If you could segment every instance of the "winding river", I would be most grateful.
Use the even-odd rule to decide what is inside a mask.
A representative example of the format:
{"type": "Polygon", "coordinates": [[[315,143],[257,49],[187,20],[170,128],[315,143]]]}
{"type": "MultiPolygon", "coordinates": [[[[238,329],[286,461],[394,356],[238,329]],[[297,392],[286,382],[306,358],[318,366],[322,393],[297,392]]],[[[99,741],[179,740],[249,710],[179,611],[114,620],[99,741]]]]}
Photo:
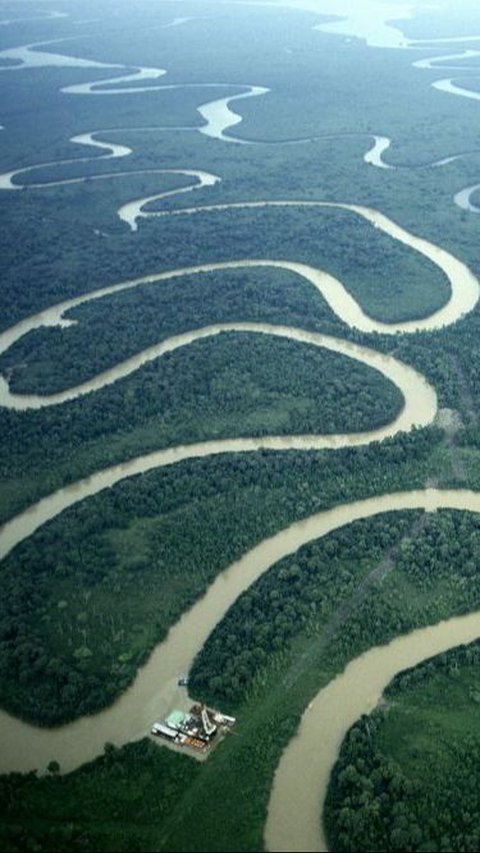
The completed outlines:
{"type": "MultiPolygon", "coordinates": [[[[349,663],[343,672],[326,686],[309,705],[297,733],[284,752],[275,774],[265,832],[267,850],[276,851],[328,851],[319,819],[323,806],[330,776],[342,742],[349,728],[364,714],[370,713],[378,703],[386,686],[397,673],[458,645],[472,642],[480,637],[480,611],[469,615],[450,619],[397,638],[390,643],[370,650],[349,663]]],[[[470,492],[440,492],[432,493],[432,509],[445,507],[480,512],[479,494],[470,492]],[[449,502],[449,494],[455,503],[449,502]]],[[[399,496],[399,504],[404,509],[403,496],[399,496]]]]}
{"type": "MultiPolygon", "coordinates": [[[[271,90],[264,86],[217,83],[183,83],[138,85],[161,78],[168,73],[165,69],[140,66],[126,74],[120,73],[113,77],[62,87],[61,92],[71,95],[110,96],[188,88],[240,88],[244,91],[200,104],[196,109],[204,122],[201,126],[177,127],[162,126],[125,128],[124,131],[165,132],[178,131],[197,132],[224,142],[246,145],[287,145],[331,140],[330,134],[277,142],[265,142],[238,137],[228,132],[243,120],[230,106],[234,101],[265,95],[271,90]]],[[[112,128],[79,134],[70,138],[70,142],[102,149],[106,152],[101,155],[34,164],[0,174],[0,190],[48,188],[94,180],[114,179],[118,177],[151,174],[175,174],[191,176],[196,180],[188,186],[131,200],[120,207],[116,214],[134,231],[138,230],[138,219],[159,216],[159,211],[145,211],[147,205],[165,198],[216,184],[222,178],[200,169],[156,169],[123,171],[40,182],[21,182],[20,176],[42,169],[128,156],[134,152],[127,146],[96,140],[96,135],[118,133],[122,129],[112,128]]],[[[345,16],[343,21],[316,25],[317,30],[364,38],[370,46],[427,50],[430,44],[477,41],[480,36],[471,36],[426,40],[405,39],[401,31],[388,20],[412,18],[412,6],[382,5],[381,9],[375,0],[366,0],[359,9],[357,2],[323,3],[319,7],[315,0],[284,1],[276,5],[345,16]]],[[[12,63],[0,67],[0,71],[17,71],[24,68],[59,66],[125,69],[122,65],[110,64],[47,51],[46,46],[76,38],[72,36],[0,50],[0,60],[12,63]]],[[[420,168],[389,164],[383,157],[393,143],[389,137],[371,134],[373,143],[363,155],[364,163],[386,170],[420,168]]],[[[420,59],[412,63],[415,67],[426,70],[445,68],[452,70],[452,66],[441,64],[457,59],[477,58],[480,52],[471,48],[458,53],[420,59]]],[[[478,100],[480,93],[458,85],[450,78],[432,81],[432,87],[448,93],[478,100]]],[[[480,183],[458,191],[454,196],[453,202],[465,211],[477,214],[480,210],[470,199],[480,183]]],[[[465,152],[445,157],[419,167],[434,168],[445,165],[478,152],[465,152]]],[[[176,26],[194,19],[176,18],[163,27],[176,26]]],[[[365,134],[344,133],[335,138],[369,136],[365,134]]],[[[267,2],[253,2],[249,5],[274,5],[267,2]]],[[[459,70],[468,71],[468,66],[456,66],[459,70]]]]}
{"type": "MultiPolygon", "coordinates": [[[[312,515],[264,540],[223,572],[199,601],[181,617],[138,674],[133,684],[108,710],[54,730],[37,729],[0,711],[0,769],[4,772],[44,767],[55,757],[65,772],[102,753],[106,740],[120,745],[143,736],[153,720],[178,702],[177,675],[185,673],[211,631],[243,590],[282,557],[295,553],[300,546],[356,520],[368,518],[390,510],[449,508],[480,512],[480,494],[471,491],[426,489],[380,496],[343,505],[312,515]]],[[[372,709],[386,684],[397,671],[459,643],[471,641],[480,635],[480,612],[448,621],[394,640],[390,645],[373,649],[348,665],[344,672],[322,690],[306,712],[298,734],[286,750],[275,776],[265,833],[267,848],[273,850],[325,850],[318,817],[329,774],[343,735],[360,714],[372,709]]],[[[435,391],[416,371],[367,347],[289,327],[247,323],[229,323],[190,331],[150,348],[77,387],[49,397],[12,394],[4,380],[0,387],[0,404],[16,409],[55,405],[99,389],[131,373],[147,361],[203,337],[238,330],[281,336],[330,349],[361,361],[396,383],[405,397],[405,406],[397,419],[382,431],[336,436],[276,436],[207,442],[162,450],[104,469],[48,496],[5,524],[0,531],[0,558],[51,518],[74,504],[129,476],[190,458],[271,447],[276,449],[334,447],[363,443],[431,422],[437,407],[435,391]]],[[[24,334],[42,326],[66,326],[73,322],[65,313],[84,302],[141,285],[161,286],[162,281],[195,273],[228,268],[272,266],[290,270],[318,288],[341,320],[364,331],[390,333],[440,328],[457,320],[476,306],[479,294],[478,282],[469,269],[453,255],[426,240],[413,235],[377,211],[357,205],[268,200],[173,211],[167,215],[202,215],[202,211],[298,205],[341,209],[357,215],[439,266],[449,278],[452,293],[449,302],[429,318],[394,325],[379,323],[367,316],[338,280],[313,267],[290,260],[251,259],[173,270],[119,283],[61,303],[23,321],[0,335],[0,351],[4,351],[24,334]]],[[[227,128],[238,123],[228,104],[233,100],[267,93],[260,87],[246,87],[246,91],[199,108],[212,137],[225,140],[227,128]]],[[[66,94],[109,94],[144,91],[143,87],[108,89],[113,84],[161,77],[164,70],[138,68],[133,74],[64,88],[66,94]]],[[[4,58],[29,65],[66,64],[60,55],[37,52],[34,44],[0,54],[4,58]]],[[[71,140],[103,149],[102,157],[128,156],[132,149],[95,140],[92,132],[71,140]]],[[[195,181],[191,184],[180,192],[217,182],[219,178],[201,170],[176,170],[195,181]]],[[[381,156],[391,142],[385,137],[375,137],[367,162],[388,169],[381,156]]],[[[133,202],[123,217],[133,230],[145,204],[161,195],[133,202]]],[[[41,164],[1,175],[0,189],[14,189],[21,185],[14,178],[41,164]]],[[[68,64],[84,67],[112,67],[101,63],[73,59],[68,64]]],[[[5,66],[0,70],[15,70],[20,66],[5,66]]]]}
{"type": "MultiPolygon", "coordinates": [[[[444,506],[480,511],[480,494],[460,491],[425,490],[377,497],[334,508],[307,518],[263,541],[220,575],[200,601],[184,614],[140,671],[133,685],[108,710],[52,731],[29,726],[5,713],[0,713],[1,749],[0,769],[5,771],[43,768],[55,757],[66,772],[102,752],[106,740],[120,745],[142,736],[154,719],[169,711],[179,701],[177,677],[188,670],[193,658],[214,627],[241,592],[280,558],[293,553],[303,544],[355,520],[390,510],[444,506]]],[[[260,324],[239,323],[218,325],[185,333],[144,352],[80,386],[49,398],[13,395],[4,381],[0,403],[13,407],[24,408],[58,404],[104,386],[135,370],[148,359],[202,337],[226,330],[245,330],[278,335],[331,349],[357,359],[380,371],[401,389],[406,403],[398,418],[381,431],[341,436],[297,436],[236,439],[195,444],[159,451],[104,469],[39,501],[25,512],[5,524],[0,533],[0,557],[64,509],[129,476],[190,458],[229,452],[252,451],[264,446],[281,450],[293,447],[313,448],[360,444],[432,421],[436,411],[436,393],[418,373],[393,358],[355,344],[298,329],[260,324]]],[[[321,291],[335,312],[347,322],[370,331],[443,327],[474,308],[479,296],[478,282],[468,268],[448,252],[406,231],[379,212],[364,207],[316,203],[317,208],[338,207],[364,219],[437,264],[449,278],[452,293],[448,304],[427,319],[397,326],[378,323],[365,315],[339,281],[317,269],[292,261],[251,260],[181,269],[122,282],[64,302],[25,320],[0,335],[1,352],[29,331],[44,325],[67,325],[72,321],[63,315],[80,303],[147,283],[157,287],[165,280],[203,271],[241,266],[279,266],[300,275],[321,291]]],[[[287,799],[298,784],[287,763],[285,774],[281,765],[276,775],[266,832],[267,844],[277,850],[277,827],[283,827],[278,814],[283,812],[282,790],[287,779],[287,799]]],[[[318,836],[318,811],[322,777],[317,778],[310,798],[303,797],[304,813],[309,800],[311,808],[301,835],[296,836],[297,849],[322,849],[322,840],[318,836]],[[306,837],[315,836],[314,848],[304,846],[306,837]]],[[[333,761],[339,734],[322,725],[322,742],[331,743],[333,761]]],[[[431,628],[451,645],[451,626],[431,628]]],[[[345,705],[353,710],[344,716],[344,732],[358,707],[345,705]]],[[[267,201],[245,204],[246,208],[271,204],[267,201]]],[[[201,215],[202,208],[192,208],[187,215],[201,215]]],[[[328,761],[322,759],[322,765],[328,772],[328,761]]],[[[424,649],[422,638],[415,648],[424,649]]],[[[309,750],[313,743],[308,733],[309,750]]],[[[274,204],[297,204],[292,201],[274,204]]]]}
{"type": "MultiPolygon", "coordinates": [[[[344,210],[367,221],[373,226],[430,260],[445,273],[450,283],[451,293],[448,303],[426,318],[390,324],[373,319],[365,313],[339,280],[319,269],[299,262],[257,259],[207,264],[154,274],[108,286],[58,304],[26,319],[0,334],[0,353],[5,352],[14,342],[35,329],[47,326],[69,326],[73,321],[64,316],[68,311],[84,303],[146,284],[153,285],[174,278],[205,272],[239,268],[273,267],[288,270],[304,278],[318,290],[338,317],[350,326],[365,332],[381,332],[385,334],[439,329],[455,322],[474,308],[479,298],[478,282],[467,266],[445,250],[409,232],[378,211],[358,205],[320,202],[266,200],[172,211],[163,215],[198,215],[205,210],[221,212],[226,210],[289,207],[344,210]]],[[[238,323],[217,325],[184,333],[152,346],[78,386],[49,396],[12,394],[4,377],[0,378],[0,404],[11,408],[26,409],[58,404],[99,389],[131,373],[149,361],[200,338],[232,330],[252,331],[287,336],[346,354],[380,370],[399,386],[407,402],[403,415],[408,418],[393,430],[411,428],[415,422],[410,419],[410,399],[415,400],[418,422],[425,426],[429,421],[422,416],[418,400],[426,398],[426,382],[419,388],[420,376],[393,358],[336,338],[295,329],[277,328],[268,324],[238,323]],[[409,386],[415,376],[412,396],[409,392],[409,386]]],[[[333,441],[322,436],[321,441],[333,441]]]]}

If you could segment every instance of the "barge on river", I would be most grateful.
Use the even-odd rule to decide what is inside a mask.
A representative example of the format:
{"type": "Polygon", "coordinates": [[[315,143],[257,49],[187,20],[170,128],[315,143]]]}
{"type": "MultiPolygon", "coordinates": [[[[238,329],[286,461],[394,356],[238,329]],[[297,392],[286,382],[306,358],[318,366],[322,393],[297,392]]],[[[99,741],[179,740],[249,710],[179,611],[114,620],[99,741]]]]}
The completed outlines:
{"type": "Polygon", "coordinates": [[[173,710],[165,720],[154,723],[151,729],[151,734],[173,745],[190,748],[206,754],[221,735],[232,729],[236,722],[235,718],[223,714],[216,710],[208,708],[204,704],[194,703],[188,712],[173,710]]]}

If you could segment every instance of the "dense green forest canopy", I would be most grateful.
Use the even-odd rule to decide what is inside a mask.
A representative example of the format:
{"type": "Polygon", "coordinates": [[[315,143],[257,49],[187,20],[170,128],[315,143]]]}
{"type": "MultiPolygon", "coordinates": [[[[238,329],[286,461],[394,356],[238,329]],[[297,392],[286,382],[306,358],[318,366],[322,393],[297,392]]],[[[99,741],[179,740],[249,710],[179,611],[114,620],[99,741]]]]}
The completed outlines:
{"type": "Polygon", "coordinates": [[[480,648],[478,642],[470,646],[457,648],[432,659],[396,677],[385,692],[385,704],[369,717],[363,717],[348,733],[332,776],[325,815],[331,850],[434,850],[475,851],[480,837],[478,790],[478,759],[480,748],[478,729],[479,679],[480,648]]]}
{"type": "Polygon", "coordinates": [[[300,518],[346,499],[423,484],[427,475],[428,453],[436,433],[423,433],[383,444],[380,453],[369,448],[312,454],[290,452],[280,459],[279,454],[267,452],[191,461],[128,480],[61,514],[14,550],[2,563],[5,597],[2,605],[3,667],[3,703],[17,714],[41,724],[58,723],[101,708],[128,684],[154,644],[163,638],[185,608],[197,598],[216,575],[260,540],[300,518]]]}
{"type": "MultiPolygon", "coordinates": [[[[287,201],[353,204],[377,210],[408,231],[456,256],[478,274],[478,189],[462,202],[458,194],[480,182],[480,145],[477,128],[480,67],[475,42],[480,22],[476,3],[464,0],[458,9],[441,0],[395,22],[409,49],[392,49],[357,35],[356,24],[339,33],[322,25],[339,21],[331,2],[267,4],[87,0],[0,0],[0,332],[70,298],[94,296],[100,288],[184,267],[259,259],[305,263],[335,276],[369,317],[389,323],[429,317],[449,301],[452,286],[440,266],[352,211],[333,207],[228,207],[224,205],[287,201]],[[118,211],[151,198],[133,228],[118,211]],[[431,86],[450,77],[457,94],[431,86]],[[221,208],[180,215],[181,210],[215,205],[221,208]],[[210,176],[204,184],[184,171],[210,176]]],[[[434,424],[366,447],[322,451],[260,451],[185,460],[122,482],[62,512],[15,547],[1,563],[0,658],[2,708],[40,726],[57,725],[111,706],[174,623],[229,565],[265,538],[319,511],[358,499],[423,487],[480,488],[479,308],[438,330],[393,335],[361,333],[342,321],[318,290],[288,269],[247,266],[180,276],[85,300],[67,313],[71,326],[39,326],[0,348],[0,373],[14,393],[44,395],[70,388],[169,338],[216,323],[265,323],[324,333],[363,344],[413,365],[436,389],[440,411],[434,424]]],[[[0,850],[261,850],[275,768],[311,699],[355,656],[400,634],[478,608],[478,518],[470,513],[404,511],[347,525],[276,563],[231,606],[196,657],[191,674],[191,693],[238,716],[238,729],[201,765],[145,739],[117,750],[111,743],[94,762],[64,776],[60,754],[36,773],[1,776],[0,850]]],[[[404,401],[386,377],[350,358],[292,340],[241,331],[195,341],[84,397],[32,412],[0,407],[0,519],[10,519],[50,493],[113,465],[162,448],[244,436],[355,433],[393,421],[404,401]]],[[[326,823],[331,849],[478,849],[475,709],[478,703],[478,648],[454,651],[398,678],[388,692],[384,708],[348,733],[330,789],[326,823]]],[[[376,25],[386,10],[383,0],[373,0],[376,25]]]]}

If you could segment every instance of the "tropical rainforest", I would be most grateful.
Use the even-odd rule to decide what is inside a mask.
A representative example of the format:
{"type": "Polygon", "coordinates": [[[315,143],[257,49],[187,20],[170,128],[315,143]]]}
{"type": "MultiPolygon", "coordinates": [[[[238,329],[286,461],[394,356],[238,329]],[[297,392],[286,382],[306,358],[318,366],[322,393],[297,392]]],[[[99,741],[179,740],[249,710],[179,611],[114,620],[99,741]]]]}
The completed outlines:
{"type": "Polygon", "coordinates": [[[478,8],[473,0],[407,6],[382,0],[333,0],[270,0],[262,2],[195,0],[0,0],[0,581],[0,851],[253,851],[287,849],[433,851],[478,849],[480,650],[480,356],[479,257],[480,188],[478,8]],[[203,761],[150,735],[152,723],[195,700],[221,710],[237,721],[203,761]],[[335,685],[357,691],[349,667],[363,659],[373,677],[378,649],[395,661],[397,642],[438,636],[438,654],[420,639],[410,659],[389,670],[373,708],[365,702],[350,720],[345,700],[307,736],[303,725],[335,685]],[[324,782],[306,774],[325,744],[332,745],[324,782]],[[311,757],[296,774],[287,762],[291,749],[304,743],[311,757]],[[343,726],[335,742],[332,718],[343,726]]]}

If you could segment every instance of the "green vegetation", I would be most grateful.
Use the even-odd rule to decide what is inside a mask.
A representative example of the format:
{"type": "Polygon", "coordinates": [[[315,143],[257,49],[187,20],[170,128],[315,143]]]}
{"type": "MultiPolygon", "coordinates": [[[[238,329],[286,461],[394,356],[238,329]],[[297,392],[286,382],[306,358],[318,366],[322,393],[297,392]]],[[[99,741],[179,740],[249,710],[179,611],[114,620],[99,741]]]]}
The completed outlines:
{"type": "MultiPolygon", "coordinates": [[[[90,243],[88,255],[82,262],[82,272],[89,286],[79,286],[76,257],[50,256],[46,233],[37,235],[39,242],[47,243],[38,253],[29,269],[41,286],[38,295],[31,291],[28,300],[17,292],[16,276],[20,287],[22,282],[18,268],[18,246],[5,246],[6,260],[12,264],[13,272],[9,283],[13,300],[20,299],[20,305],[11,306],[12,318],[55,304],[70,296],[143,275],[204,263],[251,259],[298,261],[315,266],[339,278],[366,313],[386,322],[393,322],[429,315],[448,300],[450,289],[446,276],[431,262],[374,227],[359,215],[349,211],[322,207],[275,207],[203,212],[190,216],[163,217],[159,220],[146,220],[135,234],[136,251],[134,257],[126,251],[124,230],[103,239],[98,236],[94,241],[84,225],[83,241],[90,243]],[[418,288],[416,283],[420,278],[423,287],[418,288]]],[[[80,192],[84,195],[85,213],[90,213],[96,186],[94,182],[81,185],[80,192]]],[[[48,199],[39,194],[38,205],[44,214],[45,227],[51,222],[53,203],[47,216],[48,199]]],[[[224,201],[215,187],[209,191],[209,203],[224,201]]],[[[9,199],[10,216],[15,220],[14,200],[9,199]]],[[[62,233],[57,238],[66,240],[68,234],[62,233]]]]}
{"type": "Polygon", "coordinates": [[[319,634],[330,620],[339,628],[338,618],[345,603],[349,603],[347,627],[330,648],[330,664],[337,666],[398,632],[405,632],[420,624],[436,623],[454,613],[472,611],[480,606],[480,599],[475,582],[480,570],[478,548],[480,521],[476,515],[443,511],[433,516],[424,516],[422,523],[413,527],[414,535],[405,535],[399,547],[387,561],[381,587],[364,600],[355,601],[355,589],[405,530],[404,515],[387,517],[383,524],[377,519],[354,524],[316,543],[303,547],[293,558],[286,558],[241,596],[231,614],[217,626],[197,658],[192,671],[192,682],[195,689],[218,702],[238,701],[262,675],[262,670],[271,666],[270,656],[277,654],[281,658],[297,636],[319,634]]]}
{"type": "Polygon", "coordinates": [[[25,775],[15,774],[1,777],[0,851],[32,850],[67,851],[99,850],[138,851],[158,849],[159,829],[182,800],[182,789],[194,782],[200,771],[200,766],[186,757],[162,750],[148,740],[126,746],[121,752],[107,743],[104,755],[92,764],[86,765],[67,777],[59,776],[57,762],[51,762],[48,774],[41,779],[34,773],[25,775]]]}
{"type": "MultiPolygon", "coordinates": [[[[458,256],[478,272],[478,218],[453,205],[454,193],[480,179],[476,103],[430,89],[437,72],[413,68],[412,60],[442,52],[440,45],[409,51],[374,50],[361,41],[314,31],[321,16],[285,8],[221,6],[181,2],[186,25],[165,28],[178,11],[176,4],[135,3],[135,16],[114,0],[70,0],[66,19],[32,20],[0,27],[0,48],[65,38],[50,49],[117,66],[113,68],[49,67],[2,72],[0,171],[100,153],[68,141],[72,135],[100,129],[97,137],[132,147],[128,157],[44,168],[25,177],[26,182],[131,170],[132,175],[0,194],[0,329],[64,300],[128,279],[190,265],[256,258],[302,261],[338,276],[368,314],[388,321],[427,316],[448,300],[449,283],[436,266],[346,210],[307,207],[248,209],[146,219],[134,233],[116,215],[121,204],[187,183],[183,177],[132,173],[161,168],[200,168],[222,177],[216,186],[153,205],[172,212],[187,206],[285,199],[366,205],[458,256]],[[259,145],[234,145],[199,134],[199,104],[245,91],[245,84],[269,86],[269,94],[231,104],[244,118],[230,133],[259,145]],[[168,68],[168,76],[148,81],[151,92],[92,98],[65,94],[60,87],[123,73],[123,67],[168,68]],[[383,159],[398,169],[380,170],[362,161],[376,133],[393,139],[383,159]],[[423,167],[455,153],[466,156],[434,169],[423,167]],[[157,85],[213,84],[157,90],[157,85]]],[[[452,430],[426,429],[368,448],[319,453],[264,452],[185,462],[127,481],[64,513],[16,548],[0,566],[3,596],[0,608],[1,704],[45,726],[105,707],[128,685],[150,650],[220,571],[257,542],[312,512],[350,500],[430,484],[480,487],[479,311],[436,333],[408,336],[361,335],[345,328],[314,289],[290,272],[259,268],[189,276],[86,303],[70,313],[79,323],[67,329],[38,329],[0,356],[0,369],[20,392],[44,393],[76,384],[170,336],[216,322],[249,321],[292,325],[358,340],[410,362],[438,389],[440,405],[461,414],[452,430]]],[[[0,779],[0,850],[259,850],[274,767],[312,697],[358,652],[420,625],[478,607],[478,522],[471,515],[402,513],[355,524],[305,548],[268,571],[231,609],[197,657],[191,679],[195,691],[239,716],[238,730],[201,766],[144,741],[106,754],[73,774],[60,776],[54,755],[46,777],[14,775],[0,779]]],[[[103,467],[169,445],[233,435],[362,429],[392,418],[400,403],[394,389],[361,366],[284,340],[237,333],[203,341],[158,360],[106,389],[59,407],[31,413],[0,410],[1,520],[42,497],[103,467]]],[[[418,752],[391,758],[378,730],[389,794],[380,807],[398,813],[394,844],[477,849],[476,801],[467,788],[465,768],[475,780],[478,742],[465,723],[478,690],[463,659],[456,675],[436,666],[426,696],[440,708],[433,732],[447,731],[454,749],[440,752],[432,781],[446,773],[455,785],[451,805],[435,788],[435,827],[424,819],[426,835],[419,840],[419,816],[406,801],[406,767],[429,773],[418,752]]],[[[459,35],[458,20],[446,7],[402,24],[412,37],[459,35]]],[[[396,696],[389,714],[392,743],[404,723],[395,722],[396,696]]],[[[479,31],[474,1],[464,32],[479,31]]],[[[0,18],[14,17],[19,11],[6,3],[0,18]]],[[[25,1],[25,16],[39,11],[25,1]]]]}
{"type": "Polygon", "coordinates": [[[397,336],[394,342],[384,336],[376,336],[375,343],[376,348],[393,354],[401,360],[412,365],[427,378],[437,391],[440,406],[453,408],[460,411],[465,429],[461,438],[462,444],[479,447],[478,416],[480,409],[480,381],[477,367],[480,356],[479,338],[480,334],[480,310],[477,306],[471,313],[452,326],[435,332],[426,332],[397,336]]]}
{"type": "Polygon", "coordinates": [[[10,515],[38,497],[90,472],[158,448],[204,440],[262,435],[344,433],[373,429],[392,421],[404,405],[401,393],[378,372],[354,360],[313,346],[271,336],[248,333],[223,333],[213,338],[196,342],[146,365],[131,375],[100,391],[65,404],[37,411],[20,412],[3,410],[0,414],[0,422],[5,436],[4,455],[0,464],[3,481],[1,515],[10,515]]]}
{"type": "MultiPolygon", "coordinates": [[[[285,433],[316,433],[357,432],[378,427],[394,419],[404,404],[401,392],[377,371],[343,355],[322,350],[315,346],[268,335],[245,332],[225,332],[211,339],[195,342],[186,350],[179,350],[144,368],[141,375],[120,383],[102,407],[108,411],[110,402],[121,399],[123,404],[116,423],[129,432],[156,416],[159,446],[213,437],[285,433]]],[[[80,441],[106,432],[105,425],[98,422],[80,433],[80,441]]],[[[75,407],[83,421],[87,421],[87,411],[92,408],[82,400],[75,407]]],[[[36,420],[48,423],[48,416],[36,420]]]]}
{"type": "Polygon", "coordinates": [[[478,643],[451,650],[397,676],[385,691],[385,703],[369,717],[363,717],[352,727],[344,741],[331,779],[325,813],[330,849],[346,851],[380,850],[391,851],[477,851],[480,835],[478,773],[480,742],[478,727],[478,707],[480,700],[480,647],[478,643]]]}
{"type": "MultiPolygon", "coordinates": [[[[300,550],[297,554],[275,566],[231,609],[200,655],[194,672],[210,670],[210,685],[201,692],[205,699],[220,699],[239,718],[235,735],[230,736],[201,768],[193,761],[186,779],[180,755],[170,756],[174,775],[165,779],[162,764],[151,770],[151,787],[164,791],[169,813],[155,811],[148,826],[159,850],[172,851],[262,850],[262,832],[272,776],[283,748],[294,733],[303,710],[321,686],[327,683],[352,656],[415,626],[431,622],[433,613],[461,611],[476,604],[470,590],[478,573],[478,518],[467,514],[444,512],[431,516],[415,513],[390,514],[354,524],[300,550]],[[433,570],[425,580],[419,560],[417,572],[409,571],[404,555],[418,548],[424,561],[442,551],[443,557],[435,561],[438,584],[432,583],[433,570]],[[463,560],[476,563],[468,585],[457,583],[457,569],[463,560]],[[275,607],[275,628],[272,632],[268,608],[275,607]],[[259,641],[268,653],[258,660],[259,641]],[[242,668],[236,666],[241,648],[242,668]],[[227,648],[219,649],[221,635],[227,648]],[[238,797],[242,797],[242,810],[238,809],[238,797]],[[207,808],[214,800],[216,809],[207,808]]],[[[118,841],[118,824],[110,825],[106,815],[122,810],[130,776],[137,777],[135,754],[130,746],[115,753],[117,773],[90,818],[88,810],[89,796],[106,781],[103,758],[63,779],[62,798],[49,801],[50,779],[36,781],[14,777],[16,788],[1,810],[7,838],[11,838],[10,824],[22,825],[23,833],[40,842],[55,819],[68,827],[74,840],[67,840],[65,848],[75,850],[75,839],[80,835],[85,849],[112,849],[118,841]]],[[[125,820],[122,849],[135,848],[136,829],[125,820]]]]}
{"type": "Polygon", "coordinates": [[[216,323],[238,321],[275,323],[322,331],[342,337],[345,327],[335,316],[319,292],[302,278],[284,270],[258,267],[253,269],[227,270],[185,276],[135,288],[98,300],[94,300],[69,311],[66,316],[78,323],[68,328],[40,328],[21,339],[0,357],[0,368],[10,376],[10,388],[19,393],[51,393],[73,386],[143,350],[175,335],[216,323]]]}
{"type": "Polygon", "coordinates": [[[364,449],[306,454],[299,452],[265,452],[189,461],[122,482],[63,512],[14,549],[2,563],[3,600],[1,610],[1,703],[16,714],[44,725],[58,723],[104,707],[129,684],[146,655],[219,572],[261,540],[303,516],[343,501],[423,484],[427,476],[426,456],[437,436],[432,429],[364,449]]]}
{"type": "MultiPolygon", "coordinates": [[[[219,623],[198,655],[191,672],[191,691],[206,695],[222,706],[228,703],[239,704],[257,682],[264,682],[272,668],[283,670],[285,657],[299,639],[305,644],[307,638],[317,651],[325,642],[324,632],[332,639],[334,625],[346,604],[353,611],[356,597],[365,579],[378,565],[384,555],[397,547],[400,541],[411,530],[413,513],[404,512],[355,523],[300,549],[293,558],[287,557],[274,566],[252,589],[243,593],[229,615],[219,623]]],[[[365,643],[381,627],[370,621],[363,628],[361,642],[365,643]]],[[[342,637],[336,637],[334,647],[337,654],[342,652],[342,637]]],[[[283,673],[284,684],[289,681],[283,673]]],[[[386,612],[387,621],[392,615],[386,612]]]]}

